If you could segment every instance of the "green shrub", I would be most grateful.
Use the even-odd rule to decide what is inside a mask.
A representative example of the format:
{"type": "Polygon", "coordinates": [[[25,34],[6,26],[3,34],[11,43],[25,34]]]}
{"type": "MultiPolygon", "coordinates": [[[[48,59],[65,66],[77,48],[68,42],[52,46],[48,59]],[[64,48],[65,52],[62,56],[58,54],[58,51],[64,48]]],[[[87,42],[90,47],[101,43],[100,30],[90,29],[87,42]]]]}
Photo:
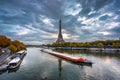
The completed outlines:
{"type": "Polygon", "coordinates": [[[17,49],[14,45],[10,45],[9,47],[8,45],[8,49],[12,51],[12,52],[16,52],[17,50],[17,49]]]}

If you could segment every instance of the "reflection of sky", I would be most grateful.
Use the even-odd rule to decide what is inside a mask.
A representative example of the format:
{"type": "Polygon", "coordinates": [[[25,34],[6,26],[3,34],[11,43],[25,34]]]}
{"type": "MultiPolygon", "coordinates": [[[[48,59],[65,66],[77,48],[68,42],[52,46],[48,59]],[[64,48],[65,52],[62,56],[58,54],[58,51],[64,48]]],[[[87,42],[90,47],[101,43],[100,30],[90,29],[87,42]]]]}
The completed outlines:
{"type": "Polygon", "coordinates": [[[118,60],[115,58],[111,58],[113,57],[106,56],[102,58],[100,57],[101,58],[96,57],[95,59],[95,56],[93,57],[94,59],[91,58],[91,59],[94,63],[92,67],[93,68],[88,68],[88,67],[84,69],[85,74],[87,78],[90,78],[91,76],[91,78],[95,76],[96,76],[98,80],[101,79],[99,80],[103,80],[106,79],[104,80],[108,79],[119,80],[119,77],[118,77],[120,74],[120,65],[119,61],[118,63],[119,59],[118,60]]]}
{"type": "Polygon", "coordinates": [[[36,44],[41,43],[48,43],[53,42],[55,41],[57,37],[58,27],[58,21],[61,16],[62,20],[63,34],[65,40],[68,41],[90,41],[102,39],[104,40],[109,39],[118,39],[118,38],[120,34],[120,26],[119,28],[120,22],[120,0],[70,0],[72,1],[66,0],[51,0],[53,1],[47,0],[11,0],[13,1],[7,0],[0,0],[0,34],[4,34],[13,39],[18,39],[26,43],[32,43],[36,44]]]}
{"type": "MultiPolygon", "coordinates": [[[[104,80],[108,79],[119,80],[119,77],[118,77],[120,74],[120,65],[119,58],[114,56],[113,57],[109,54],[100,56],[102,55],[100,55],[102,53],[95,53],[99,55],[93,55],[95,54],[93,53],[92,52],[90,56],[90,52],[88,56],[88,54],[79,54],[78,55],[76,50],[76,52],[74,50],[75,55],[71,54],[72,56],[77,56],[85,58],[92,61],[93,63],[92,67],[85,67],[87,66],[82,67],[83,72],[82,73],[83,78],[88,79],[94,80],[94,76],[96,76],[95,80],[97,79],[98,80],[104,80]],[[115,77],[113,77],[114,74],[115,77]]],[[[64,53],[69,53],[69,51],[64,51],[64,53]]],[[[116,54],[118,53],[113,53],[116,54]]],[[[82,51],[81,53],[83,53],[82,51]]],[[[102,54],[104,54],[103,52],[102,54]]]]}
{"type": "MultiPolygon", "coordinates": [[[[73,75],[77,77],[75,78],[73,79],[83,78],[94,79],[95,76],[95,79],[107,79],[109,75],[109,80],[112,76],[114,79],[113,75],[118,77],[120,73],[120,69],[119,71],[120,66],[117,59],[107,56],[103,56],[102,58],[98,56],[97,57],[93,56],[92,55],[88,56],[84,54],[80,54],[80,55],[77,54],[72,56],[78,56],[86,58],[90,60],[94,63],[92,67],[84,66],[80,66],[72,64],[63,60],[62,61],[62,66],[61,64],[62,70],[62,74],[65,74],[61,76],[66,78],[67,77],[71,78],[70,77],[70,75],[73,75]],[[78,74],[82,76],[83,77],[81,77],[75,74],[78,74]],[[107,75],[106,77],[104,76],[107,75]],[[109,74],[110,73],[112,74],[109,74]]],[[[51,77],[53,73],[57,72],[55,70],[55,69],[58,70],[58,61],[57,57],[55,57],[46,53],[40,52],[39,49],[40,48],[36,49],[37,54],[38,52],[37,56],[38,56],[40,57],[37,59],[35,54],[34,56],[34,53],[31,53],[32,51],[28,49],[29,53],[28,56],[32,57],[30,58],[31,59],[27,59],[28,57],[26,59],[26,61],[25,65],[29,65],[27,67],[29,66],[30,68],[30,64],[35,66],[32,67],[34,68],[38,68],[36,65],[39,65],[39,67],[40,68],[44,69],[41,71],[43,71],[40,75],[44,77],[44,78],[47,77],[51,77]],[[28,61],[32,59],[33,57],[35,62],[32,62],[28,61]],[[46,71],[47,66],[48,68],[46,71]],[[38,59],[40,61],[37,61],[38,59]],[[43,66],[40,66],[41,65],[43,66]]],[[[32,50],[35,52],[34,49],[32,50]]]]}
{"type": "Polygon", "coordinates": [[[120,75],[120,65],[117,64],[120,64],[120,62],[117,62],[116,64],[116,60],[113,58],[112,60],[110,57],[106,57],[105,62],[106,65],[111,68],[112,71],[117,74],[119,73],[120,75]]]}
{"type": "Polygon", "coordinates": [[[120,80],[120,63],[120,59],[118,59],[114,57],[107,56],[103,56],[102,58],[98,56],[80,54],[76,54],[76,56],[82,56],[90,60],[95,63],[91,66],[93,67],[87,66],[81,66],[75,65],[66,61],[62,60],[61,70],[60,72],[60,67],[59,63],[58,58],[53,56],[46,53],[40,52],[40,48],[27,48],[27,54],[23,60],[22,64],[21,64],[20,68],[17,72],[6,74],[8,73],[3,73],[3,75],[0,75],[0,80],[13,80],[11,79],[18,80],[24,80],[22,79],[29,80],[43,80],[41,79],[48,80],[59,80],[60,76],[59,74],[61,74],[61,80],[112,80],[120,80]]]}

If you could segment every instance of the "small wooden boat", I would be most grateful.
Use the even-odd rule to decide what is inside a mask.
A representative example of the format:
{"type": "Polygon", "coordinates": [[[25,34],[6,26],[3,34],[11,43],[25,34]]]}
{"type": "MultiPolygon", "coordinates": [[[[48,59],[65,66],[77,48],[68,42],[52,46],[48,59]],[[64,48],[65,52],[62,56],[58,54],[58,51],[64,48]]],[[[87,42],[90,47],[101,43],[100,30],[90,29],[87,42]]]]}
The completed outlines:
{"type": "Polygon", "coordinates": [[[70,61],[74,63],[89,64],[92,64],[92,62],[84,58],[80,58],[71,56],[66,54],[62,54],[57,52],[55,52],[45,49],[44,51],[43,49],[40,51],[47,53],[48,53],[57,57],[70,61]]]}

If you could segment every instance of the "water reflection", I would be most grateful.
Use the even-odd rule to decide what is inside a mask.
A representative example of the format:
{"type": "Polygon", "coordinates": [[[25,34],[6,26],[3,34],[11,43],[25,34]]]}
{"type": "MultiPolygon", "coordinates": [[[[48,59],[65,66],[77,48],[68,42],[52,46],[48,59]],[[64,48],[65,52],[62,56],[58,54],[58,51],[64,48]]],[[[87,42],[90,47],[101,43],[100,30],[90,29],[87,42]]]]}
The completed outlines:
{"type": "MultiPolygon", "coordinates": [[[[58,59],[58,66],[59,76],[59,80],[62,80],[62,71],[63,67],[62,69],[62,63],[63,59],[59,58],[58,59]]],[[[78,69],[83,69],[83,66],[88,66],[92,68],[92,64],[85,64],[77,63],[73,63],[69,61],[66,61],[72,64],[76,65],[80,68],[78,69]]]]}
{"type": "MultiPolygon", "coordinates": [[[[86,79],[88,78],[90,80],[90,79],[93,80],[101,80],[99,79],[104,80],[118,80],[120,79],[118,75],[120,74],[120,57],[119,59],[120,54],[118,53],[111,54],[110,52],[110,54],[102,53],[93,53],[87,52],[71,51],[67,51],[61,50],[63,51],[58,51],[56,52],[61,52],[65,54],[66,53],[72,54],[74,56],[81,56],[92,60],[94,63],[93,69],[87,68],[83,66],[87,66],[86,65],[76,64],[72,63],[72,64],[77,65],[79,66],[80,72],[81,77],[80,76],[80,80],[81,78],[86,79]]],[[[90,67],[90,65],[88,65],[89,67],[90,67]]],[[[68,60],[67,62],[69,62],[68,60]]],[[[91,64],[91,68],[92,66],[91,64]]]]}
{"type": "Polygon", "coordinates": [[[62,70],[62,59],[58,59],[58,64],[59,76],[59,80],[61,80],[62,70]]]}
{"type": "Polygon", "coordinates": [[[8,70],[8,74],[9,73],[17,72],[19,70],[20,66],[14,69],[8,70]]]}
{"type": "Polygon", "coordinates": [[[92,67],[84,65],[76,64],[74,64],[68,61],[66,61],[60,58],[50,55],[46,53],[40,52],[40,48],[28,48],[27,50],[27,54],[18,70],[14,71],[10,71],[8,74],[8,71],[1,73],[0,78],[0,80],[34,80],[120,80],[120,59],[117,57],[113,56],[113,57],[108,55],[102,56],[102,57],[98,55],[94,55],[91,53],[87,53],[89,54],[82,52],[74,52],[77,53],[72,56],[74,56],[83,57],[90,60],[95,63],[92,66],[92,67]]]}
{"type": "Polygon", "coordinates": [[[17,72],[18,69],[19,71],[20,66],[14,69],[8,70],[0,71],[0,75],[2,75],[4,73],[12,73],[17,72]]]}

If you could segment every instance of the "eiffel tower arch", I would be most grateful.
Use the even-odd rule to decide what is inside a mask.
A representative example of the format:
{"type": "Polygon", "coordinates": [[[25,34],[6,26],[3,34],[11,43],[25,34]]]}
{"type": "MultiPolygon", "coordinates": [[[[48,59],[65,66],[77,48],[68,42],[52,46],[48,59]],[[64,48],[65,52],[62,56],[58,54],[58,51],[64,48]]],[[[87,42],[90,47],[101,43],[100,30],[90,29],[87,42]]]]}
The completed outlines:
{"type": "Polygon", "coordinates": [[[59,21],[59,29],[58,38],[56,42],[58,43],[59,42],[65,42],[63,39],[62,33],[61,22],[61,18],[59,21]]]}

